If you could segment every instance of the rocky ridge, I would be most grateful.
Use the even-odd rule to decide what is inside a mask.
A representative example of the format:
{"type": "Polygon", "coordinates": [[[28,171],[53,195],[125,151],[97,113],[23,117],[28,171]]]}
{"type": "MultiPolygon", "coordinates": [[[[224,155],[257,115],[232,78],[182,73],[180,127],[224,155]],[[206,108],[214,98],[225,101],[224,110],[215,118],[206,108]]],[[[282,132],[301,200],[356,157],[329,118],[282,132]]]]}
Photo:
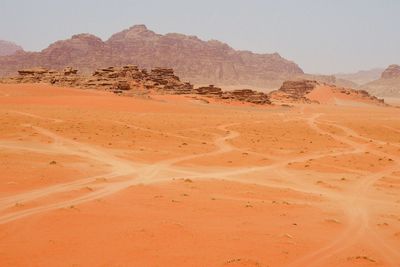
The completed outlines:
{"type": "Polygon", "coordinates": [[[23,52],[16,55],[0,57],[0,76],[15,75],[18,69],[40,66],[50,69],[60,70],[68,66],[74,66],[87,75],[97,69],[112,66],[137,65],[141,68],[151,69],[160,66],[167,68],[173,68],[179,77],[197,84],[243,85],[256,86],[270,88],[278,86],[285,80],[298,75],[302,75],[303,71],[295,63],[285,59],[277,53],[267,54],[258,54],[247,51],[238,51],[223,43],[215,40],[204,41],[196,37],[173,33],[162,35],[149,30],[143,25],[137,25],[112,35],[106,42],[91,34],[78,34],[69,39],[55,42],[40,52],[23,52]]]}
{"type": "Polygon", "coordinates": [[[323,83],[313,80],[297,80],[295,81],[288,81],[284,82],[279,90],[274,91],[269,94],[270,98],[273,103],[315,103],[320,104],[333,103],[337,99],[343,99],[347,101],[355,101],[380,105],[384,104],[383,100],[371,95],[366,90],[358,90],[349,88],[339,87],[329,84],[323,83]],[[319,97],[317,92],[319,90],[321,93],[319,97]],[[317,94],[316,98],[313,94],[317,94]]]}
{"type": "Polygon", "coordinates": [[[91,88],[111,91],[117,94],[127,95],[156,93],[159,94],[188,94],[202,96],[227,102],[236,101],[261,105],[270,104],[269,98],[267,94],[248,89],[242,89],[230,91],[224,91],[220,88],[213,85],[195,88],[190,82],[182,82],[179,77],[175,75],[174,70],[169,68],[155,68],[148,71],[145,69],[139,69],[139,67],[134,65],[128,65],[120,67],[110,67],[97,69],[90,75],[79,75],[77,69],[68,67],[61,71],[50,70],[45,68],[37,68],[18,70],[18,76],[1,79],[2,83],[47,83],[59,86],[73,87],[87,89],[91,88]]]}

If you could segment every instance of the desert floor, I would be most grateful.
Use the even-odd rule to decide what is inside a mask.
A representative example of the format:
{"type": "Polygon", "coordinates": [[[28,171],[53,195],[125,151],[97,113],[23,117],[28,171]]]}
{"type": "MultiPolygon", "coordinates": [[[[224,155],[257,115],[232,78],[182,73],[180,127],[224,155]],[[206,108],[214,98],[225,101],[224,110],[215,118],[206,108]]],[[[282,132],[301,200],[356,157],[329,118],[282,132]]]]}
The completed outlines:
{"type": "Polygon", "coordinates": [[[159,96],[152,100],[117,96],[100,91],[59,88],[43,85],[3,85],[0,92],[0,266],[288,266],[400,266],[400,108],[306,105],[293,107],[255,107],[238,105],[204,104],[178,97],[159,96]]]}

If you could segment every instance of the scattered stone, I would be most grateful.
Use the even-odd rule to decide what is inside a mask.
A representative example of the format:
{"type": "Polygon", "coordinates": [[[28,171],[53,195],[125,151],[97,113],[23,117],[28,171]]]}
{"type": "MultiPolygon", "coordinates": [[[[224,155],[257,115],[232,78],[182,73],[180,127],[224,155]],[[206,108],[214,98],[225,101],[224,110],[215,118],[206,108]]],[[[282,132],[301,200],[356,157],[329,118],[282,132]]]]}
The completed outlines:
{"type": "Polygon", "coordinates": [[[350,257],[346,259],[349,260],[363,260],[371,262],[375,262],[377,261],[367,256],[357,256],[355,257],[350,257]]]}

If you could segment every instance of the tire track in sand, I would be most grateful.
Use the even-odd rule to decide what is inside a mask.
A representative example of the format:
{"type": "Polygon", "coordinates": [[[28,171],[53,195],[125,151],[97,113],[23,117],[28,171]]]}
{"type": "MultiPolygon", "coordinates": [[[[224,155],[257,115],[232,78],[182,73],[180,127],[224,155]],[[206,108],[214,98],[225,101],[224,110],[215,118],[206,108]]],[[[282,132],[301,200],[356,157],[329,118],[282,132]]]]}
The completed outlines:
{"type": "MultiPolygon", "coordinates": [[[[0,216],[0,224],[6,223],[35,214],[47,211],[79,204],[101,198],[120,191],[134,185],[145,183],[143,184],[172,180],[171,176],[163,177],[157,177],[163,170],[173,170],[172,165],[179,162],[200,157],[215,155],[228,152],[235,149],[225,141],[238,137],[240,134],[235,131],[230,131],[225,128],[236,124],[228,124],[217,127],[220,130],[228,132],[226,136],[219,137],[214,140],[216,148],[214,151],[192,155],[183,156],[171,159],[164,160],[154,164],[150,164],[144,167],[140,165],[135,165],[135,163],[117,158],[101,150],[88,145],[67,139],[42,128],[34,127],[39,133],[53,139],[57,144],[61,144],[60,152],[66,152],[99,161],[106,162],[115,170],[105,177],[112,178],[120,177],[121,178],[127,177],[127,181],[109,183],[105,183],[102,188],[80,197],[69,200],[56,203],[45,204],[37,207],[10,213],[0,216]],[[134,177],[128,177],[134,175],[134,177]]],[[[61,191],[77,189],[93,180],[93,176],[89,178],[70,183],[48,187],[44,189],[26,193],[16,196],[0,199],[0,203],[6,207],[11,203],[15,203],[22,199],[26,201],[56,193],[61,191]]]]}
{"type": "MultiPolygon", "coordinates": [[[[311,267],[316,266],[324,266],[324,262],[335,255],[354,245],[362,239],[372,235],[376,243],[370,244],[374,247],[390,266],[399,266],[400,260],[400,254],[396,249],[387,244],[375,234],[373,229],[369,226],[369,206],[370,202],[366,199],[367,193],[375,182],[384,176],[392,173],[400,168],[399,158],[396,158],[396,164],[390,168],[368,175],[363,176],[362,180],[344,198],[332,199],[341,203],[343,209],[346,213],[348,217],[348,221],[347,226],[341,234],[337,237],[317,250],[310,253],[294,261],[286,266],[294,267],[307,266],[311,267]]],[[[323,134],[329,135],[333,138],[350,146],[354,149],[364,149],[366,146],[355,142],[346,137],[331,133],[320,128],[316,124],[316,119],[322,114],[317,114],[309,119],[308,123],[311,128],[323,134]]],[[[364,140],[365,138],[357,134],[352,130],[336,124],[331,124],[343,130],[352,136],[356,136],[364,140]]],[[[376,154],[381,155],[392,156],[388,154],[369,147],[369,151],[373,151],[376,154]]]]}

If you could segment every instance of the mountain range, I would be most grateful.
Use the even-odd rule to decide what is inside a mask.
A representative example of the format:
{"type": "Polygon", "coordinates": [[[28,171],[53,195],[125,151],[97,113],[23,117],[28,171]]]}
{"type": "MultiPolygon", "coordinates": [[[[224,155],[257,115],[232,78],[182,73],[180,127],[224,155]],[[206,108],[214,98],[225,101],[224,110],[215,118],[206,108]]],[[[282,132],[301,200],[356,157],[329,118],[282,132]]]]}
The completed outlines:
{"type": "Polygon", "coordinates": [[[141,68],[149,69],[158,67],[173,68],[178,76],[185,80],[198,85],[214,84],[220,86],[227,87],[254,88],[265,91],[279,88],[285,80],[310,79],[342,87],[363,89],[377,96],[400,96],[400,77],[398,65],[392,65],[386,70],[380,68],[350,74],[320,75],[305,74],[301,68],[295,63],[282,57],[278,53],[264,54],[259,54],[248,51],[235,50],[227,44],[215,40],[205,41],[195,36],[190,36],[176,33],[158,34],[150,30],[144,25],[136,25],[130,28],[114,34],[106,41],[87,33],[75,35],[68,39],[55,42],[40,52],[26,52],[18,45],[5,41],[0,41],[0,77],[15,75],[19,69],[38,67],[60,70],[68,66],[79,69],[81,73],[88,74],[99,68],[112,66],[137,65],[141,68]]]}
{"type": "Polygon", "coordinates": [[[21,51],[23,50],[21,46],[16,45],[15,43],[3,40],[0,40],[0,56],[6,56],[15,54],[17,51],[21,51]]]}
{"type": "Polygon", "coordinates": [[[376,68],[368,70],[363,70],[353,73],[338,73],[333,75],[339,79],[350,81],[359,86],[373,81],[379,79],[382,73],[385,69],[381,68],[376,68]]]}
{"type": "Polygon", "coordinates": [[[173,68],[178,75],[184,79],[196,84],[241,85],[247,85],[268,88],[275,88],[280,86],[283,81],[304,74],[303,70],[295,63],[282,57],[278,53],[266,54],[259,54],[247,51],[238,51],[226,44],[216,40],[204,41],[194,36],[172,33],[161,35],[150,30],[144,25],[137,25],[113,35],[105,41],[91,34],[82,34],[74,35],[69,39],[55,42],[40,52],[30,52],[20,51],[16,54],[0,57],[0,76],[14,75],[18,69],[39,66],[54,69],[61,69],[68,66],[76,67],[82,72],[90,72],[97,68],[133,64],[143,68],[166,67],[173,68]]]}

